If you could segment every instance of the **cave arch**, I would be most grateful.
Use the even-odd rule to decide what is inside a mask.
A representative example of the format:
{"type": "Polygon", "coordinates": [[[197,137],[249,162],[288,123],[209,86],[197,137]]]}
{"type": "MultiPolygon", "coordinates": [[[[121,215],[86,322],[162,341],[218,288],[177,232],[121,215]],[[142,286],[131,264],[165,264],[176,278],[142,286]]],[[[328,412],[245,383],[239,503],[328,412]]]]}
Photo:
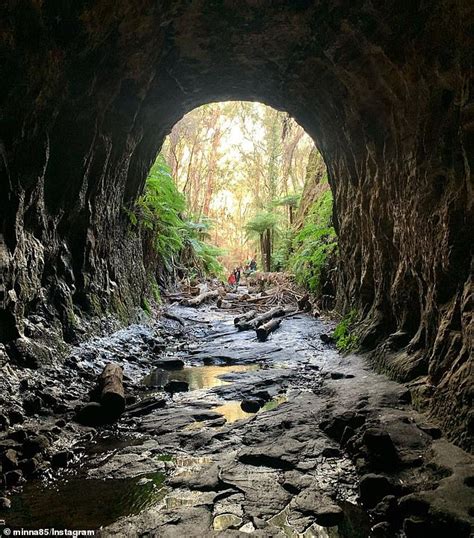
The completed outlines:
{"type": "Polygon", "coordinates": [[[360,312],[360,343],[374,351],[374,364],[402,380],[428,375],[432,388],[431,409],[458,442],[473,447],[467,429],[472,398],[472,256],[473,192],[471,178],[473,137],[472,100],[469,95],[472,7],[468,0],[390,1],[379,6],[370,1],[294,0],[290,2],[254,0],[98,1],[86,2],[23,2],[21,9],[11,3],[6,9],[5,70],[2,89],[2,179],[0,185],[2,280],[1,308],[14,314],[19,331],[23,331],[23,319],[35,311],[45,295],[66,325],[71,324],[75,305],[96,314],[112,307],[126,316],[144,293],[146,281],[139,243],[127,237],[122,205],[137,195],[162,140],[179,117],[208,100],[257,99],[293,115],[316,142],[326,162],[335,200],[340,245],[339,306],[342,310],[354,307],[360,312]]]}

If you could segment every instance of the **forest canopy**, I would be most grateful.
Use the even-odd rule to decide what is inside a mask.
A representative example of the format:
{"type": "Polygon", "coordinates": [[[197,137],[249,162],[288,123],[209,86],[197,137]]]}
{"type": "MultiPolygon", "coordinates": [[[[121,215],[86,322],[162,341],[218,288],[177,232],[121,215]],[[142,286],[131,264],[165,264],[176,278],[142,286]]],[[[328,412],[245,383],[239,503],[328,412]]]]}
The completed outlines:
{"type": "Polygon", "coordinates": [[[253,257],[258,261],[260,271],[291,271],[299,283],[315,294],[322,294],[330,271],[330,262],[337,248],[337,239],[332,223],[332,196],[328,183],[325,165],[311,138],[289,115],[259,103],[247,102],[227,102],[204,105],[189,113],[173,128],[148,176],[143,194],[127,212],[132,226],[140,228],[150,262],[152,282],[189,277],[216,276],[222,278],[236,266],[245,266],[253,257]]]}

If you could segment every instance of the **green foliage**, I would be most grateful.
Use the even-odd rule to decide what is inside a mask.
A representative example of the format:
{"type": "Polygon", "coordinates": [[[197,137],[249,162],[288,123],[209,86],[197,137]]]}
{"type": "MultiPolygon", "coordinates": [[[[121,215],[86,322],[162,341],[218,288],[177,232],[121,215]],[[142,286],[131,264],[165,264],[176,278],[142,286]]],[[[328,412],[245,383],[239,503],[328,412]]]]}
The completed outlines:
{"type": "MultiPolygon", "coordinates": [[[[172,273],[177,267],[184,268],[190,273],[198,275],[208,274],[214,276],[219,276],[224,272],[217,258],[221,250],[205,242],[211,225],[209,218],[198,221],[183,218],[186,208],[185,198],[178,190],[172,177],[171,172],[162,155],[159,155],[147,178],[144,193],[136,202],[133,210],[126,211],[132,225],[139,226],[145,231],[145,236],[151,237],[151,247],[157,259],[164,267],[167,272],[172,273]]],[[[159,290],[155,280],[151,285],[153,294],[159,296],[159,290]]]]}
{"type": "Polygon", "coordinates": [[[357,317],[357,311],[353,309],[339,322],[334,331],[333,336],[335,340],[337,348],[341,351],[349,351],[353,349],[357,346],[358,342],[357,336],[352,333],[351,329],[357,317]]]}
{"type": "Polygon", "coordinates": [[[321,279],[322,274],[327,265],[329,257],[337,247],[337,237],[334,229],[331,225],[332,211],[332,192],[328,189],[314,202],[306,219],[306,224],[296,235],[292,243],[292,253],[289,260],[289,269],[295,274],[297,282],[305,286],[312,292],[316,294],[320,292],[322,284],[321,279]]]}
{"type": "Polygon", "coordinates": [[[258,213],[251,219],[246,223],[245,228],[248,237],[250,238],[262,235],[266,231],[276,231],[278,226],[279,216],[269,211],[263,211],[258,213]]]}
{"type": "Polygon", "coordinates": [[[301,194],[295,194],[290,194],[277,199],[273,200],[272,205],[275,206],[285,206],[290,207],[297,208],[301,199],[301,194]]]}
{"type": "Polygon", "coordinates": [[[274,246],[274,251],[272,257],[272,271],[284,271],[288,266],[292,250],[292,246],[295,235],[294,230],[290,228],[286,228],[278,236],[274,246]]]}

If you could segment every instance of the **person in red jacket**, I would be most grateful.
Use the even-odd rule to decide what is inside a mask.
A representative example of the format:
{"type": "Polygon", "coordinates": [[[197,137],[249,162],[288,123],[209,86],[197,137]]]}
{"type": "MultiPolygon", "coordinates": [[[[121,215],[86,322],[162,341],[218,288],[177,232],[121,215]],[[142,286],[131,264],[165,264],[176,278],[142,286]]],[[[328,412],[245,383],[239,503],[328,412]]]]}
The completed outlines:
{"type": "Polygon", "coordinates": [[[236,277],[235,272],[232,272],[229,276],[227,280],[229,285],[233,287],[237,286],[236,285],[236,277]]]}

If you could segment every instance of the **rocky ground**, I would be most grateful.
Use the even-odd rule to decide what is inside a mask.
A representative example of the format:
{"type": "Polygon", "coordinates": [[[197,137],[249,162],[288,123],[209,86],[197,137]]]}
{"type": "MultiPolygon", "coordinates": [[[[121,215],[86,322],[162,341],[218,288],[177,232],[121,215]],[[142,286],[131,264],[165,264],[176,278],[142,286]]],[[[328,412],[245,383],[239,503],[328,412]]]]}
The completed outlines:
{"type": "Polygon", "coordinates": [[[442,437],[440,429],[410,407],[410,394],[405,387],[373,372],[359,355],[342,356],[320,337],[331,330],[330,323],[303,314],[286,319],[266,342],[257,342],[254,331],[237,332],[232,313],[212,306],[197,308],[169,307],[171,318],[163,316],[153,323],[128,327],[107,337],[93,339],[73,349],[64,364],[38,370],[3,368],[0,448],[5,492],[1,516],[9,526],[40,527],[95,528],[101,536],[204,536],[223,535],[351,537],[384,536],[469,536],[474,517],[474,459],[442,437]],[[117,425],[93,429],[74,423],[75,410],[84,404],[103,366],[110,361],[123,365],[128,407],[117,425]]]}

